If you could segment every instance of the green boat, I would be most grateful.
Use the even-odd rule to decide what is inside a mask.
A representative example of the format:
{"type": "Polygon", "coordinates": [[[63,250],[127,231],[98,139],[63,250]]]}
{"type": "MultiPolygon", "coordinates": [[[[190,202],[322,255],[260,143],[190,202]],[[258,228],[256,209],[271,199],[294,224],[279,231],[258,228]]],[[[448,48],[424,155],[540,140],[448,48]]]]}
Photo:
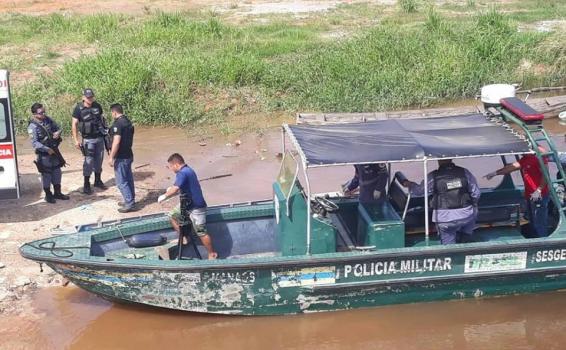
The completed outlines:
{"type": "MultiPolygon", "coordinates": [[[[536,154],[542,165],[543,157],[559,160],[553,142],[542,126],[542,116],[512,96],[488,104],[485,113],[436,118],[401,119],[327,125],[283,125],[283,159],[277,179],[273,184],[273,200],[214,206],[207,210],[207,227],[219,256],[218,260],[200,260],[192,246],[177,247],[177,236],[164,213],[131,219],[80,226],[75,233],[51,237],[24,244],[19,250],[23,257],[46,264],[81,288],[110,300],[193,312],[246,315],[277,315],[339,310],[394,304],[508,295],[566,289],[566,231],[563,201],[557,189],[564,182],[552,180],[546,167],[544,173],[550,188],[554,218],[549,237],[529,238],[522,226],[523,193],[510,176],[505,176],[497,187],[482,190],[474,242],[441,246],[431,224],[427,196],[412,198],[392,175],[384,199],[368,204],[334,193],[319,195],[311,193],[310,169],[322,167],[331,172],[332,166],[387,162],[390,175],[398,166],[414,163],[423,170],[425,180],[432,161],[451,158],[455,160],[494,156],[505,164],[524,154],[536,154]],[[156,241],[159,246],[131,247],[134,240],[156,241]],[[170,255],[181,259],[162,260],[156,248],[167,249],[170,255]],[[547,151],[543,153],[533,144],[545,144],[547,151]]],[[[199,245],[198,249],[204,257],[206,250],[199,245]]],[[[564,171],[558,166],[564,180],[564,171]]]]}

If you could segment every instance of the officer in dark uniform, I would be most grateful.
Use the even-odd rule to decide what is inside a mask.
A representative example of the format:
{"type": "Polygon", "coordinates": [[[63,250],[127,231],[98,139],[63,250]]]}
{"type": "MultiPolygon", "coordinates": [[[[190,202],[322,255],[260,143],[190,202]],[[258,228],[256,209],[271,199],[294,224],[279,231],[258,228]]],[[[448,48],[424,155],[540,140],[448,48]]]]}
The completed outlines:
{"type": "Polygon", "coordinates": [[[402,179],[402,185],[409,188],[411,195],[422,196],[427,185],[427,192],[432,195],[431,203],[433,208],[432,219],[435,223],[442,244],[462,243],[471,240],[478,212],[478,204],[481,193],[476,179],[470,171],[454,164],[451,159],[438,160],[438,168],[427,175],[428,183],[424,185],[424,180],[419,184],[409,181],[400,173],[396,174],[397,179],[402,179]]]}
{"type": "Polygon", "coordinates": [[[385,163],[379,163],[375,164],[359,164],[355,165],[355,175],[350,181],[343,186],[344,195],[351,195],[359,187],[359,203],[368,203],[384,197],[385,193],[385,189],[388,179],[388,171],[385,163]]]}
{"type": "Polygon", "coordinates": [[[55,199],[68,200],[70,197],[61,193],[61,180],[62,178],[61,167],[66,164],[58,149],[61,140],[60,136],[61,130],[57,124],[49,117],[45,113],[45,109],[41,103],[34,103],[31,108],[32,116],[27,129],[31,140],[32,145],[37,155],[36,164],[41,175],[43,188],[45,193],[45,201],[49,203],[56,203],[55,199]],[[53,186],[53,194],[51,191],[51,183],[53,186]]]}
{"type": "Polygon", "coordinates": [[[134,180],[132,170],[133,154],[132,149],[134,133],[134,127],[128,118],[123,112],[123,107],[119,104],[113,104],[111,107],[111,113],[114,121],[110,129],[110,133],[112,138],[112,148],[111,146],[109,165],[114,168],[116,184],[122,195],[124,201],[118,205],[122,208],[117,209],[121,214],[135,210],[135,195],[134,180]]]}
{"type": "MultiPolygon", "coordinates": [[[[94,186],[103,189],[107,189],[101,179],[102,166],[106,142],[105,138],[107,134],[106,122],[103,116],[103,110],[100,104],[95,101],[94,90],[87,88],[83,90],[83,102],[77,104],[72,114],[72,133],[76,148],[82,150],[84,157],[83,170],[84,182],[83,193],[88,194],[92,193],[90,185],[90,176],[94,170],[95,175],[94,186]],[[80,132],[82,139],[82,143],[78,139],[78,132],[80,132]]],[[[110,146],[106,146],[107,152],[110,146]]]]}

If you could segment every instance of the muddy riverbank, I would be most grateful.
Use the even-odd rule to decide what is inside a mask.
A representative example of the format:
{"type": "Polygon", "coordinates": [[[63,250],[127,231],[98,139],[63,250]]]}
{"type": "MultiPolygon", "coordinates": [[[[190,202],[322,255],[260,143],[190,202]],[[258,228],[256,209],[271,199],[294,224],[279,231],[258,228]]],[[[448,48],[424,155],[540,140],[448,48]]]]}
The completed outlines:
{"type": "Polygon", "coordinates": [[[68,201],[57,201],[56,205],[43,202],[43,195],[39,176],[33,164],[35,157],[26,138],[19,138],[17,148],[22,194],[22,198],[17,201],[0,202],[0,264],[0,312],[5,315],[25,313],[29,292],[47,286],[60,285],[60,278],[47,268],[41,273],[38,265],[24,260],[18,255],[18,247],[25,242],[49,235],[72,231],[76,225],[170,210],[177,202],[171,199],[162,205],[156,202],[157,198],[173,181],[173,173],[166,168],[166,158],[175,151],[184,155],[188,163],[192,165],[201,179],[222,175],[231,175],[202,182],[207,201],[212,205],[229,202],[271,198],[271,183],[279,166],[276,156],[280,146],[280,138],[278,132],[270,131],[265,135],[258,133],[237,137],[225,138],[220,136],[212,137],[190,136],[178,129],[139,129],[136,133],[134,175],[139,211],[125,215],[117,213],[117,202],[120,196],[115,184],[113,171],[105,160],[102,177],[108,189],[103,191],[96,189],[92,196],[81,194],[82,182],[82,158],[79,152],[71,147],[69,140],[64,141],[62,152],[69,164],[63,171],[62,190],[72,198],[68,201]]]}

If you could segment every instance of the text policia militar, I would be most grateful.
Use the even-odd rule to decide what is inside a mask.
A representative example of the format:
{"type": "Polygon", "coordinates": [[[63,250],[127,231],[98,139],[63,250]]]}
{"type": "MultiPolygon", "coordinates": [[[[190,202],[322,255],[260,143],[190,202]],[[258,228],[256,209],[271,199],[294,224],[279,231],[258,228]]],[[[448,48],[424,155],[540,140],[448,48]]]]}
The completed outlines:
{"type": "Polygon", "coordinates": [[[354,277],[363,277],[383,275],[409,273],[432,272],[452,270],[452,260],[449,256],[442,258],[411,259],[396,261],[384,261],[370,262],[348,265],[344,265],[343,272],[343,278],[354,277]]]}

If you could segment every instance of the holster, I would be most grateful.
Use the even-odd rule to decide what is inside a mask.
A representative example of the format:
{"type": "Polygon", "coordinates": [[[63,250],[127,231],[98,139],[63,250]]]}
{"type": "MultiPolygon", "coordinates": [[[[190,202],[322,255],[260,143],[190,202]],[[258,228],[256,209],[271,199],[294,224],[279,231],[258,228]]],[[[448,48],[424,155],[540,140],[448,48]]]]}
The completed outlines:
{"type": "Polygon", "coordinates": [[[44,166],[41,162],[41,160],[39,156],[38,157],[34,162],[39,173],[50,173],[51,171],[51,170],[44,166]]]}

